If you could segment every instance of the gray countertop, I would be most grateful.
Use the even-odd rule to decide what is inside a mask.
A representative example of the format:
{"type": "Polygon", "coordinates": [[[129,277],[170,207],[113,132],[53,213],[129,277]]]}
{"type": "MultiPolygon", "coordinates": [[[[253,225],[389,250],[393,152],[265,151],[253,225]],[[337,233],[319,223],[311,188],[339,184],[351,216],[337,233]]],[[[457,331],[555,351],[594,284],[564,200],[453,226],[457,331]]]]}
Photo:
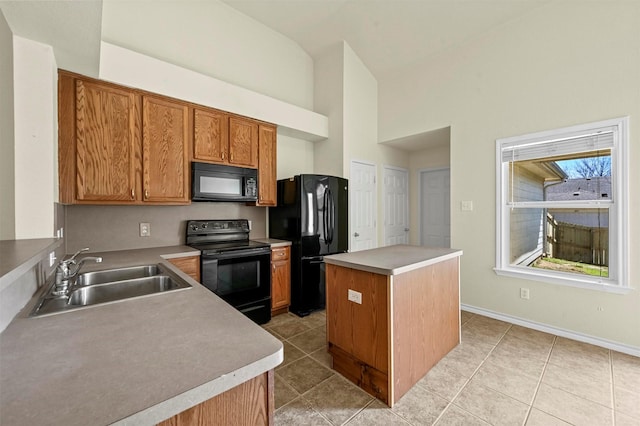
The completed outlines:
{"type": "Polygon", "coordinates": [[[462,255],[462,250],[443,248],[429,248],[420,246],[402,245],[392,245],[373,249],[333,255],[323,257],[324,261],[329,264],[386,275],[396,275],[460,256],[462,255]]]}
{"type": "Polygon", "coordinates": [[[163,263],[192,285],[191,289],[167,293],[38,318],[28,318],[28,314],[37,300],[37,294],[0,335],[0,422],[3,426],[31,424],[71,425],[130,424],[155,424],[277,366],[283,359],[283,345],[267,332],[168,262],[163,258],[199,255],[199,251],[184,246],[114,252],[92,253],[103,257],[103,264],[86,265],[85,271],[152,263],[163,263]]]}
{"type": "Polygon", "coordinates": [[[7,285],[36,264],[42,259],[44,253],[49,252],[54,250],[62,244],[62,240],[54,238],[44,238],[40,239],[10,240],[4,240],[0,241],[0,291],[7,285]]]}
{"type": "Polygon", "coordinates": [[[253,241],[269,244],[272,248],[289,246],[293,243],[292,242],[287,240],[283,240],[268,238],[265,238],[261,239],[254,239],[253,241]]]}

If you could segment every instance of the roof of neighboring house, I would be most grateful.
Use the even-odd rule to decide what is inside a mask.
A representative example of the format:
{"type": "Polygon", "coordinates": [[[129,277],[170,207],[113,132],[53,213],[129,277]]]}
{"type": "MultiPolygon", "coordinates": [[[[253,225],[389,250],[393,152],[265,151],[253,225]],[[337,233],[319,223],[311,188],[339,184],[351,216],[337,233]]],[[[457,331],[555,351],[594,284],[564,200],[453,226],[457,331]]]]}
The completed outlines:
{"type": "Polygon", "coordinates": [[[546,196],[545,199],[549,201],[593,200],[602,199],[611,199],[611,176],[603,176],[599,177],[567,179],[560,183],[553,183],[546,186],[545,191],[546,196]]]}

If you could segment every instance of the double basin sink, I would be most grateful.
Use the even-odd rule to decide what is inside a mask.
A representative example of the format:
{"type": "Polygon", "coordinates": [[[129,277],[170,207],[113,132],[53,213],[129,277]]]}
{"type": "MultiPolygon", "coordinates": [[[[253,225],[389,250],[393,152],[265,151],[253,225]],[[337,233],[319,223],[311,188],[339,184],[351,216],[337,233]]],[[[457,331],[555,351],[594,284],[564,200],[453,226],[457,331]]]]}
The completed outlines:
{"type": "Polygon", "coordinates": [[[161,264],[146,265],[83,273],[78,275],[72,283],[68,295],[58,296],[53,296],[49,290],[52,285],[47,286],[47,290],[42,296],[29,316],[41,316],[65,312],[90,306],[116,302],[128,299],[190,288],[192,286],[176,276],[161,264]]]}

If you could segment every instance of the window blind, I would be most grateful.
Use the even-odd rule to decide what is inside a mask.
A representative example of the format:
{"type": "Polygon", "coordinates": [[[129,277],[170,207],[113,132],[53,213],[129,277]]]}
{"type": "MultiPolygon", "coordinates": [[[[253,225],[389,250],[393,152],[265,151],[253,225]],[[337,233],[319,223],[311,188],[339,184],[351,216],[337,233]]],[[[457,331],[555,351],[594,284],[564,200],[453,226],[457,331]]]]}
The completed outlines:
{"type": "Polygon", "coordinates": [[[617,132],[613,129],[608,129],[587,134],[577,135],[549,140],[539,140],[528,142],[521,142],[516,145],[504,144],[502,147],[502,163],[506,162],[530,160],[539,158],[558,157],[583,152],[587,152],[610,149],[614,147],[617,132]]]}

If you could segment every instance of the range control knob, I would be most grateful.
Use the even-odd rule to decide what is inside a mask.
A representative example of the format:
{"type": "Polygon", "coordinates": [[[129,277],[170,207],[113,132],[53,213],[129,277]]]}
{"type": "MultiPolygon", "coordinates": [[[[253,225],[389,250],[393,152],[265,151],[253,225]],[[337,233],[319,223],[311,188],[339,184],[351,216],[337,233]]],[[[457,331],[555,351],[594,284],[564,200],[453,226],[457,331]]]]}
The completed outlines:
{"type": "Polygon", "coordinates": [[[191,227],[192,230],[195,231],[198,229],[198,226],[194,224],[192,224],[191,227]]]}

